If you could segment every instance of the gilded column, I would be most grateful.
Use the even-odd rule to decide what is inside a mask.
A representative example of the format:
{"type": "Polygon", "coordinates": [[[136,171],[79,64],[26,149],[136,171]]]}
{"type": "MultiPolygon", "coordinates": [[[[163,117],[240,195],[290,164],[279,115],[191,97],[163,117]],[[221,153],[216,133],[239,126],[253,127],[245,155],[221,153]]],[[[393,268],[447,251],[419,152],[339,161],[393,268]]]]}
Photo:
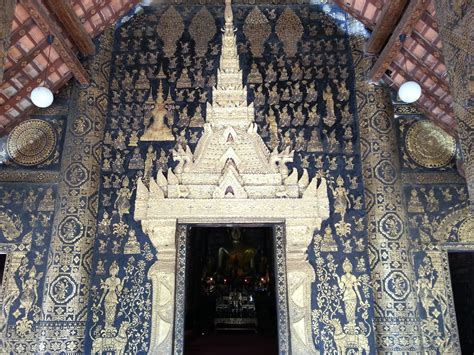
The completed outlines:
{"type": "Polygon", "coordinates": [[[470,199],[471,209],[474,209],[474,115],[472,98],[474,94],[473,64],[474,54],[473,50],[474,40],[473,36],[474,30],[474,8],[471,1],[465,0],[457,1],[435,0],[436,17],[442,42],[443,51],[450,84],[450,89],[453,100],[453,108],[459,127],[458,132],[470,199]]]}
{"type": "Polygon", "coordinates": [[[311,317],[312,313],[311,304],[311,286],[315,279],[315,272],[313,268],[309,263],[307,259],[307,249],[313,237],[314,230],[313,221],[287,219],[286,224],[286,260],[288,292],[288,305],[290,326],[291,348],[292,355],[302,355],[319,354],[319,351],[315,348],[312,337],[312,328],[311,317]]]}
{"type": "Polygon", "coordinates": [[[369,221],[369,248],[375,304],[375,319],[377,346],[379,352],[395,352],[414,353],[419,352],[421,342],[416,311],[416,292],[414,286],[414,273],[405,213],[402,203],[402,191],[396,133],[393,117],[393,110],[387,89],[369,84],[365,75],[371,64],[369,59],[363,58],[362,39],[354,39],[352,43],[354,60],[356,68],[356,84],[362,155],[366,202],[369,221]]]}
{"type": "Polygon", "coordinates": [[[92,250],[96,234],[97,212],[97,197],[99,185],[101,150],[108,100],[108,82],[113,34],[111,30],[106,30],[100,38],[100,47],[96,56],[86,63],[91,80],[91,84],[85,87],[75,87],[71,107],[69,113],[61,166],[61,179],[59,183],[59,208],[56,212],[46,274],[42,312],[43,317],[40,326],[40,349],[44,351],[54,349],[54,353],[83,353],[85,323],[88,310],[89,288],[91,269],[92,250]]]}
{"type": "Polygon", "coordinates": [[[148,277],[152,281],[153,299],[152,327],[151,331],[152,335],[151,342],[148,352],[154,354],[171,354],[173,346],[174,314],[175,307],[176,257],[176,219],[164,219],[162,220],[149,221],[143,228],[149,236],[157,252],[157,260],[151,267],[148,272],[148,277]]]}
{"type": "Polygon", "coordinates": [[[0,0],[0,57],[0,82],[2,82],[4,69],[3,70],[10,42],[11,29],[15,10],[16,2],[15,0],[0,0]]]}

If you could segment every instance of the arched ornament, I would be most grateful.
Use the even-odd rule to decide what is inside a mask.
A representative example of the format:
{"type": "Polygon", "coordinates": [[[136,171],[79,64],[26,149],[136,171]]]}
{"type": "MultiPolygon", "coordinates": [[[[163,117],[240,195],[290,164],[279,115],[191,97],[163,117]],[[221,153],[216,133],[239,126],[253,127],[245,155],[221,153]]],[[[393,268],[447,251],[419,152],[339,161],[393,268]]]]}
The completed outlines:
{"type": "Polygon", "coordinates": [[[301,38],[303,34],[304,29],[300,19],[293,10],[287,7],[277,21],[275,29],[276,33],[283,44],[285,52],[288,57],[294,57],[298,49],[298,43],[301,38]]]}
{"type": "Polygon", "coordinates": [[[193,18],[189,28],[189,32],[192,38],[195,42],[195,51],[197,57],[204,57],[207,51],[209,43],[214,36],[216,32],[216,28],[215,21],[211,14],[208,10],[204,5],[196,14],[193,18]]]}
{"type": "Polygon", "coordinates": [[[264,44],[271,32],[271,26],[267,18],[256,5],[246,18],[245,23],[243,28],[245,36],[249,40],[250,44],[250,49],[254,57],[262,57],[264,49],[264,44]]]}
{"type": "Polygon", "coordinates": [[[441,219],[437,226],[439,226],[434,235],[434,238],[438,241],[443,243],[450,242],[450,236],[454,233],[458,234],[453,243],[471,244],[474,243],[474,217],[472,214],[470,206],[466,206],[462,208],[454,208],[454,210],[441,219]]]}
{"type": "Polygon", "coordinates": [[[157,32],[163,42],[163,51],[165,56],[169,57],[173,56],[176,50],[176,44],[177,40],[181,37],[184,31],[184,23],[182,18],[180,14],[174,7],[175,6],[171,6],[162,14],[157,28],[157,32]]]}

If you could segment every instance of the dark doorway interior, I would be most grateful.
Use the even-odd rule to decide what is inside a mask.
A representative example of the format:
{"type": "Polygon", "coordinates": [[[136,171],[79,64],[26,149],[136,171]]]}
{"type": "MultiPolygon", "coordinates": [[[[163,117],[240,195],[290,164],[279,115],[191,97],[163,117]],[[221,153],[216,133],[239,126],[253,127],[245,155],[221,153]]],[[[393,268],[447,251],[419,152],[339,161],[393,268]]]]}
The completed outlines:
{"type": "Polygon", "coordinates": [[[0,286],[2,285],[3,281],[4,274],[6,263],[6,259],[7,255],[5,254],[0,254],[0,286]]]}
{"type": "Polygon", "coordinates": [[[449,262],[456,315],[459,334],[461,346],[462,354],[474,354],[474,266],[474,252],[453,252],[449,254],[449,262]]]}
{"type": "Polygon", "coordinates": [[[278,354],[278,349],[274,261],[273,229],[269,227],[192,227],[188,241],[186,285],[185,328],[185,354],[229,354],[278,354]]]}

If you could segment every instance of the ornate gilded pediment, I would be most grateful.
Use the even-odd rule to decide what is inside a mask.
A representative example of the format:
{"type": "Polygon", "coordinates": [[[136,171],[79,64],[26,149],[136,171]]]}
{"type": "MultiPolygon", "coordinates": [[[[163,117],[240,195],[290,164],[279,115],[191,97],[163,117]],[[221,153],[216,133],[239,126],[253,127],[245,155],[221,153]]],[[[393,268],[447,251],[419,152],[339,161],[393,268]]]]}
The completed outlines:
{"type": "MultiPolygon", "coordinates": [[[[289,147],[281,151],[275,150],[270,152],[258,132],[254,121],[255,111],[252,103],[247,104],[247,87],[242,84],[242,72],[240,68],[233,22],[232,13],[226,10],[226,22],[222,42],[222,49],[217,84],[213,92],[213,99],[207,108],[207,120],[201,137],[194,152],[187,146],[173,150],[173,158],[178,164],[167,172],[166,178],[160,170],[156,179],[152,179],[147,187],[143,181],[138,182],[135,219],[145,220],[166,214],[168,210],[175,210],[177,214],[183,216],[184,211],[179,211],[173,208],[174,204],[182,205],[183,201],[174,201],[183,198],[193,200],[190,205],[201,199],[264,199],[287,198],[286,207],[300,209],[317,198],[323,198],[322,206],[328,205],[325,181],[318,189],[317,180],[325,180],[321,177],[315,178],[310,182],[307,171],[299,178],[296,169],[290,175],[287,165],[292,162],[294,153],[289,147]]],[[[319,215],[316,208],[314,215],[319,215]]]]}

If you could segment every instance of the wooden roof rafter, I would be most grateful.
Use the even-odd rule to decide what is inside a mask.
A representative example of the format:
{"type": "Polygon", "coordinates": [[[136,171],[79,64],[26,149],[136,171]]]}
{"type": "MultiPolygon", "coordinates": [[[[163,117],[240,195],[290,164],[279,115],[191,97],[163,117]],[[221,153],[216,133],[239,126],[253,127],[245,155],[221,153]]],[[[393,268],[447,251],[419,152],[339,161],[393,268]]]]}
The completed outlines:
{"type": "Polygon", "coordinates": [[[43,39],[33,48],[29,51],[19,60],[14,64],[7,69],[4,74],[3,80],[6,81],[10,79],[20,73],[24,67],[25,67],[29,64],[48,47],[47,39],[43,39]]]}
{"type": "Polygon", "coordinates": [[[55,14],[79,50],[86,55],[93,55],[95,52],[95,46],[91,38],[84,28],[69,2],[62,0],[46,0],[49,7],[55,14]]]}
{"type": "Polygon", "coordinates": [[[70,15],[76,17],[75,25],[80,24],[82,35],[87,34],[90,40],[101,32],[128,12],[140,0],[18,0],[16,5],[11,36],[10,48],[6,54],[6,59],[4,69],[5,78],[0,83],[0,136],[7,134],[14,126],[26,118],[35,109],[29,98],[30,91],[36,85],[35,80],[44,75],[48,60],[49,46],[44,42],[46,37],[50,32],[44,30],[44,24],[49,20],[50,27],[56,29],[62,38],[59,46],[64,46],[61,50],[55,45],[51,51],[51,62],[60,61],[60,65],[52,68],[50,64],[47,76],[47,82],[52,90],[56,91],[72,77],[70,65],[81,64],[77,57],[79,47],[65,24],[61,22],[61,16],[55,15],[48,2],[67,3],[74,12],[70,15]],[[34,19],[28,6],[22,6],[29,3],[34,5],[39,4],[46,20],[42,21],[34,19]],[[71,61],[66,62],[63,57],[64,53],[70,54],[71,61]]]}
{"type": "MultiPolygon", "coordinates": [[[[371,42],[384,35],[378,32],[381,27],[388,27],[383,30],[390,35],[379,55],[371,72],[373,82],[383,81],[396,90],[405,82],[409,80],[416,80],[422,87],[423,93],[417,104],[429,118],[442,127],[449,133],[456,137],[458,127],[452,108],[452,99],[449,85],[447,81],[447,71],[443,56],[441,39],[439,33],[440,29],[436,21],[436,11],[433,0],[407,0],[407,4],[403,10],[399,20],[390,28],[387,21],[383,19],[388,11],[389,7],[395,6],[398,0],[332,0],[344,10],[362,23],[372,32],[369,38],[366,49],[370,49],[371,42]],[[400,40],[400,33],[408,36],[402,44],[400,40]],[[379,13],[380,5],[383,6],[379,13]],[[386,26],[381,26],[383,22],[386,26]]],[[[377,49],[365,52],[372,56],[378,53],[377,49]]]]}
{"type": "Polygon", "coordinates": [[[393,0],[385,3],[382,10],[381,14],[378,20],[366,45],[366,51],[369,53],[378,54],[382,49],[385,43],[390,36],[393,29],[398,21],[404,10],[408,0],[393,0]]]}
{"type": "Polygon", "coordinates": [[[88,84],[89,80],[88,75],[74,52],[66,44],[66,40],[62,34],[58,25],[50,18],[48,11],[42,3],[38,0],[20,0],[20,2],[26,9],[44,33],[46,35],[50,34],[54,36],[53,46],[78,81],[82,84],[88,84]]]}
{"type": "Polygon", "coordinates": [[[368,78],[373,82],[377,82],[381,79],[385,72],[398,54],[403,44],[400,38],[401,34],[406,36],[410,35],[416,23],[421,17],[423,13],[429,5],[429,0],[411,0],[401,19],[393,31],[391,36],[369,73],[368,78]]]}

